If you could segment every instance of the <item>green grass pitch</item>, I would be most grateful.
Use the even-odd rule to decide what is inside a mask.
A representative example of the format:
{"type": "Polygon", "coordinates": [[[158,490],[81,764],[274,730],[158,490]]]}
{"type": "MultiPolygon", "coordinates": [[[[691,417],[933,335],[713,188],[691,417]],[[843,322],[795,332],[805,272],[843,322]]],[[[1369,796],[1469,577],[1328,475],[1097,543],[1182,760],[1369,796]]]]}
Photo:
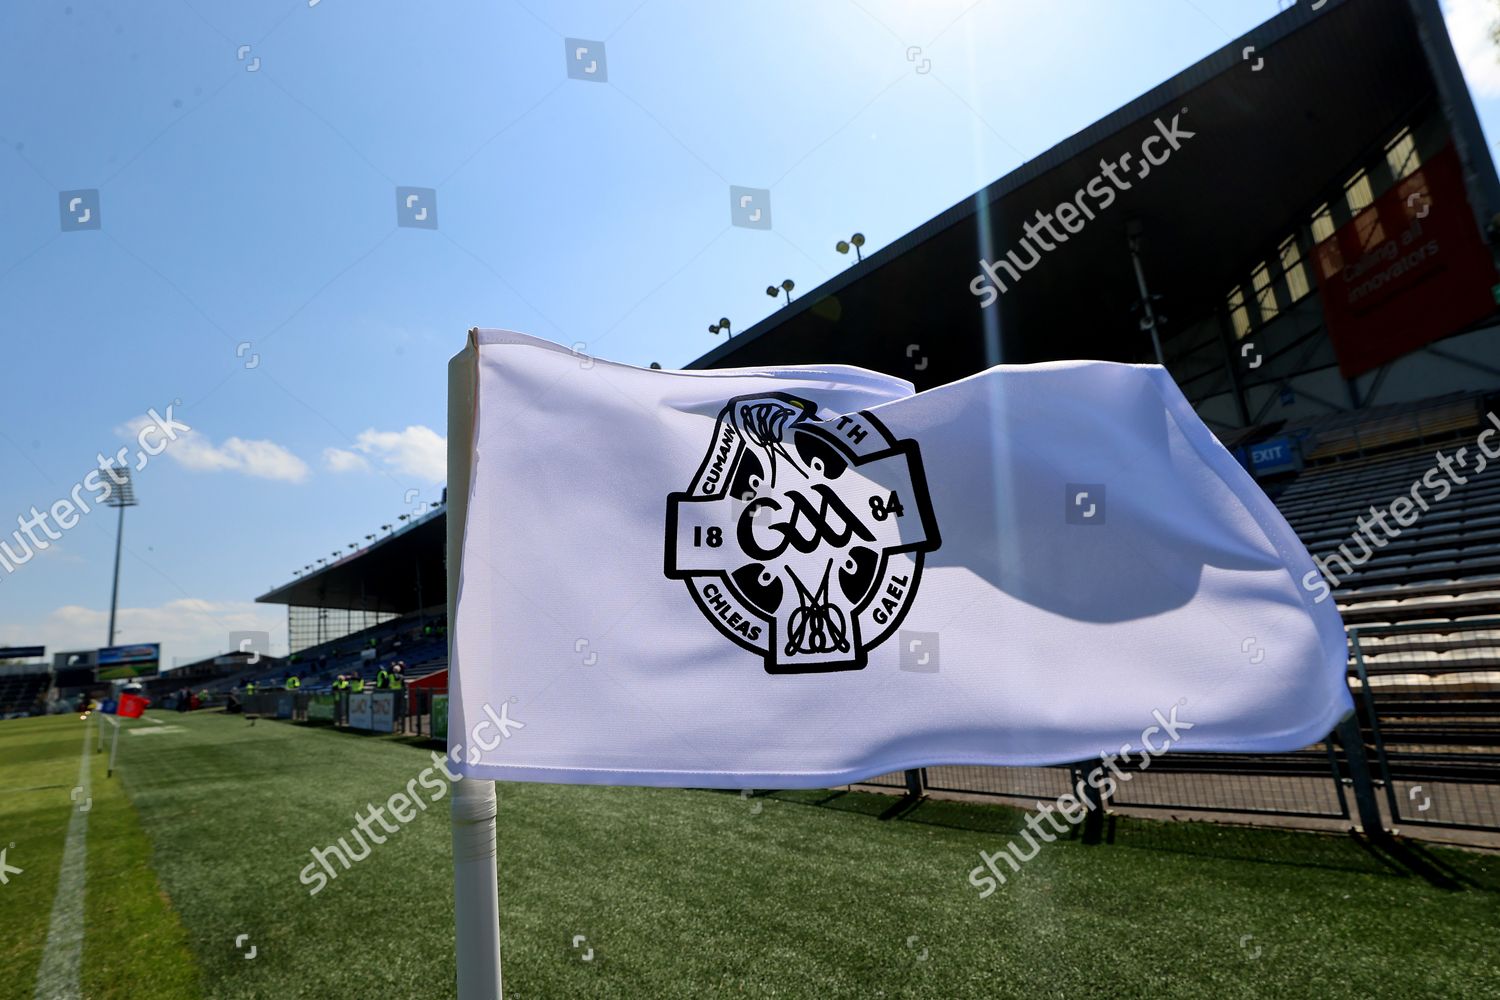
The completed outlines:
{"type": "MultiPolygon", "coordinates": [[[[756,798],[706,791],[502,784],[499,810],[500,898],[507,997],[1030,997],[1048,995],[1142,997],[1500,997],[1500,857],[1434,848],[1376,849],[1346,837],[1120,819],[1106,845],[1060,839],[986,900],[966,880],[981,851],[1001,848],[1024,816],[1009,807],[929,801],[896,819],[882,819],[893,799],[859,792],[780,793],[756,798]]],[[[130,728],[165,731],[121,736],[117,775],[106,780],[104,756],[93,756],[82,989],[86,998],[443,998],[455,995],[447,797],[414,818],[313,896],[300,877],[311,851],[348,837],[357,810],[386,801],[430,765],[430,748],[401,739],[211,714],[152,713],[161,724],[125,722],[130,728]]],[[[68,716],[0,722],[0,842],[15,873],[0,888],[0,998],[31,1000],[45,942],[87,722],[68,716]]]]}

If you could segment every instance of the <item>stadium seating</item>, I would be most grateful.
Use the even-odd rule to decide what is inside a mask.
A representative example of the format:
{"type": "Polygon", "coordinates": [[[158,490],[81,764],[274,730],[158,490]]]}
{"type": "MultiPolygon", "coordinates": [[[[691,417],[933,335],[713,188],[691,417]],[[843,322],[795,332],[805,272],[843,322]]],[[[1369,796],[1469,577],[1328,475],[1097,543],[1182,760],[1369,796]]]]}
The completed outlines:
{"type": "Polygon", "coordinates": [[[446,668],[448,664],[446,624],[429,613],[418,612],[300,650],[291,658],[269,669],[253,671],[212,684],[209,690],[228,690],[250,682],[269,687],[277,687],[288,672],[297,674],[305,691],[327,691],[339,674],[361,677],[370,685],[380,670],[400,660],[406,664],[402,674],[410,681],[446,668]]]}
{"type": "Polygon", "coordinates": [[[1367,732],[1372,712],[1391,723],[1385,736],[1392,771],[1469,781],[1496,768],[1500,735],[1492,710],[1500,689],[1500,462],[1479,472],[1478,433],[1489,424],[1479,397],[1459,397],[1420,406],[1333,419],[1328,426],[1305,429],[1304,457],[1309,467],[1278,491],[1277,504],[1309,549],[1338,578],[1332,595],[1350,632],[1351,679],[1367,732]],[[1407,527],[1385,518],[1398,533],[1381,531],[1369,516],[1372,506],[1385,511],[1396,497],[1411,496],[1414,486],[1429,503],[1407,527]],[[1452,459],[1459,484],[1439,465],[1439,452],[1452,459]],[[1352,538],[1362,517],[1376,540],[1352,538]],[[1438,500],[1439,493],[1438,481],[1448,481],[1451,491],[1438,500]],[[1466,449],[1463,466],[1456,463],[1459,449],[1466,449]]]}
{"type": "Polygon", "coordinates": [[[46,667],[42,665],[30,670],[8,670],[0,676],[0,719],[29,715],[37,705],[38,696],[44,692],[48,685],[49,677],[46,667]]]}
{"type": "Polygon", "coordinates": [[[1307,461],[1316,462],[1352,455],[1364,455],[1413,440],[1434,441],[1472,427],[1476,423],[1475,396],[1455,395],[1428,401],[1421,405],[1401,404],[1365,409],[1318,420],[1315,431],[1304,439],[1303,454],[1307,461]]]}
{"type": "Polygon", "coordinates": [[[1396,413],[1378,413],[1357,424],[1344,415],[1333,428],[1310,432],[1304,449],[1310,467],[1278,493],[1277,504],[1317,560],[1321,559],[1336,578],[1335,598],[1347,625],[1431,623],[1435,625],[1466,618],[1500,615],[1500,467],[1476,473],[1478,451],[1473,442],[1480,428],[1480,409],[1472,396],[1396,413]],[[1404,529],[1388,516],[1389,535],[1372,526],[1375,542],[1353,537],[1360,517],[1369,525],[1371,506],[1385,510],[1395,497],[1411,496],[1414,485],[1431,506],[1426,512],[1416,508],[1417,521],[1404,529]],[[1466,447],[1465,464],[1454,469],[1466,482],[1454,484],[1436,462],[1439,451],[1453,457],[1466,447]],[[1419,484],[1436,468],[1429,482],[1448,481],[1452,491],[1440,500],[1433,486],[1419,484]]]}

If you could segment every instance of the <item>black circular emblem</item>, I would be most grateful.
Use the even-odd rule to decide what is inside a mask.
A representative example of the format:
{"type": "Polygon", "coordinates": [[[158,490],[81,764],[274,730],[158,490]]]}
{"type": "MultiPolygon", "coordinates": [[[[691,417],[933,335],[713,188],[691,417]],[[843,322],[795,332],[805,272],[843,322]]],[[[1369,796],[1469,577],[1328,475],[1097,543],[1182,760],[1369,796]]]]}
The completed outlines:
{"type": "Polygon", "coordinates": [[[730,640],[761,655],[770,674],[861,669],[869,652],[893,633],[916,596],[924,555],[940,546],[916,441],[895,439],[876,417],[864,411],[819,421],[814,401],[777,393],[731,399],[720,412],[706,455],[687,490],[667,497],[665,575],[684,581],[705,616],[730,640]]]}

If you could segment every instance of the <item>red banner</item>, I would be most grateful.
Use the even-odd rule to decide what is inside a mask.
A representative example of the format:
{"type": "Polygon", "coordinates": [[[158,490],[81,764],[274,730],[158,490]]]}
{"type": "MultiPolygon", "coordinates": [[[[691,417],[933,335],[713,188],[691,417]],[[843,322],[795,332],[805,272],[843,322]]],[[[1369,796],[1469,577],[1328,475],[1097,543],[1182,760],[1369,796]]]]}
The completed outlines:
{"type": "Polygon", "coordinates": [[[1344,377],[1353,377],[1465,328],[1495,312],[1494,286],[1497,280],[1493,259],[1475,224],[1466,195],[1458,156],[1450,144],[1314,248],[1314,263],[1328,331],[1344,377]]]}

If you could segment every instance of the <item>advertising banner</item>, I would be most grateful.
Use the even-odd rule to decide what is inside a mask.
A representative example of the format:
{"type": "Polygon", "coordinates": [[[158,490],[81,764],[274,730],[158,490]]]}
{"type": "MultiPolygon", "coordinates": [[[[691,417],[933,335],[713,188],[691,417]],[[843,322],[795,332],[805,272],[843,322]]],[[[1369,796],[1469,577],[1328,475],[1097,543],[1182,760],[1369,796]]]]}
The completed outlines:
{"type": "Polygon", "coordinates": [[[368,728],[378,732],[394,732],[395,692],[391,691],[375,691],[372,697],[371,723],[368,728]]]}
{"type": "Polygon", "coordinates": [[[348,723],[350,727],[368,730],[373,728],[372,717],[372,692],[361,692],[349,695],[348,702],[348,723]]]}
{"type": "Polygon", "coordinates": [[[307,706],[306,717],[308,721],[319,721],[332,722],[334,718],[335,706],[335,696],[330,694],[318,694],[312,696],[307,706]]]}
{"type": "Polygon", "coordinates": [[[160,655],[160,645],[156,643],[101,647],[97,652],[95,678],[101,681],[155,676],[158,671],[160,655]]]}
{"type": "Polygon", "coordinates": [[[446,740],[448,727],[448,707],[449,695],[445,694],[433,695],[431,709],[431,733],[433,737],[446,740]]]}
{"type": "Polygon", "coordinates": [[[1497,278],[1491,253],[1481,238],[1468,203],[1458,156],[1450,144],[1313,249],[1313,258],[1326,324],[1343,375],[1349,379],[1465,328],[1491,315],[1496,309],[1494,288],[1497,278]]]}

